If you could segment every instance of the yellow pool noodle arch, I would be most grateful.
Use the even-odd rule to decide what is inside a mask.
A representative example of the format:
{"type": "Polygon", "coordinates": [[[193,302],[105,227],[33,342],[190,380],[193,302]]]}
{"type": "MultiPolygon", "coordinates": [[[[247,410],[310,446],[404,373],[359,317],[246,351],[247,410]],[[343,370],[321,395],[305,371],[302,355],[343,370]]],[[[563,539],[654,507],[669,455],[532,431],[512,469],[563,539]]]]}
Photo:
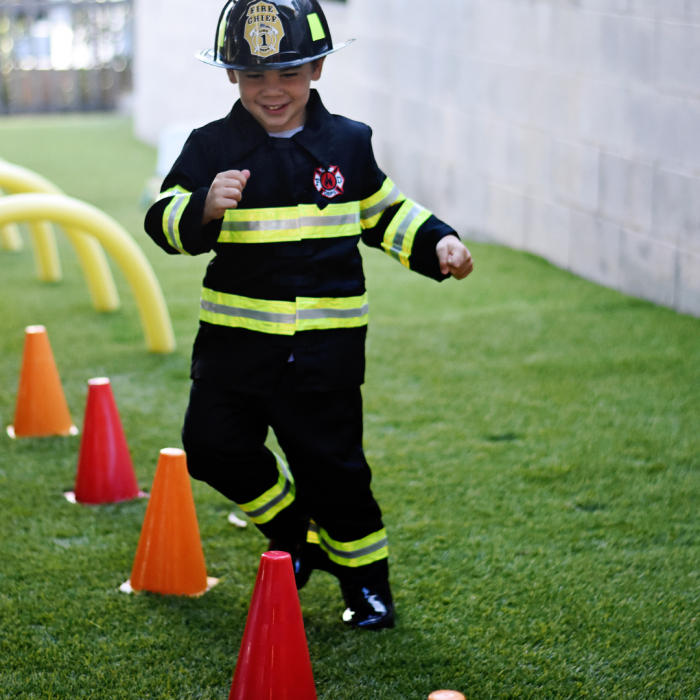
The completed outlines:
{"type": "Polygon", "coordinates": [[[0,228],[14,222],[52,221],[59,224],[66,230],[71,229],[83,231],[82,237],[90,236],[103,246],[123,272],[137,302],[147,346],[151,352],[168,353],[175,349],[175,339],[167,307],[158,281],[149,262],[136,242],[114,219],[90,204],[63,195],[51,194],[14,194],[0,198],[0,228]]]}
{"type": "MultiPolygon", "coordinates": [[[[94,308],[103,312],[117,310],[121,305],[113,277],[103,250],[95,239],[85,235],[74,227],[64,227],[65,234],[74,248],[84,274],[94,308]]],[[[39,278],[45,281],[58,281],[62,279],[60,260],[52,228],[47,221],[35,221],[30,222],[30,227],[39,278]]],[[[63,194],[61,190],[43,177],[28,169],[0,160],[0,187],[13,193],[34,193],[63,194]]],[[[6,248],[13,249],[11,240],[7,239],[6,248]]]]}

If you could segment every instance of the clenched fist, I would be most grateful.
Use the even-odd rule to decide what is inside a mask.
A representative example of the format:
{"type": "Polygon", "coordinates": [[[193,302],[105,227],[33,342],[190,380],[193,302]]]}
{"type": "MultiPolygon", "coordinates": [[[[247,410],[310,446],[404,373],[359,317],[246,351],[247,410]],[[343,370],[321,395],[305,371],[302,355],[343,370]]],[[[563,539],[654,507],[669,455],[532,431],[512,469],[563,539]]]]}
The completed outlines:
{"type": "Polygon", "coordinates": [[[438,257],[442,274],[450,274],[455,278],[459,280],[463,279],[469,275],[474,269],[472,257],[469,251],[456,236],[449,235],[440,240],[436,248],[436,253],[438,257]]]}
{"type": "Polygon", "coordinates": [[[213,181],[206,199],[202,224],[203,226],[214,220],[223,218],[227,210],[236,208],[241,200],[243,191],[251,173],[247,170],[242,171],[232,170],[218,174],[213,181]]]}

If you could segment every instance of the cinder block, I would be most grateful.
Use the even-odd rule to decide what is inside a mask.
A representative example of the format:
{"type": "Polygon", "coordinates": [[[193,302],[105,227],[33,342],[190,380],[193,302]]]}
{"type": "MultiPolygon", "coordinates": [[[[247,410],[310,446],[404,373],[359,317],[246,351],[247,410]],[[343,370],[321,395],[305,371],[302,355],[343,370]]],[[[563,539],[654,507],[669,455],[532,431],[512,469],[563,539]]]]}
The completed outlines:
{"type": "Polygon", "coordinates": [[[525,185],[525,189],[527,193],[537,197],[550,199],[552,190],[551,184],[552,148],[552,140],[548,135],[534,130],[526,129],[521,143],[522,151],[520,155],[521,167],[520,176],[525,185]]]}
{"type": "Polygon", "coordinates": [[[683,21],[688,18],[688,8],[687,1],[692,5],[696,0],[629,0],[629,12],[635,16],[651,18],[659,20],[683,21]]]}
{"type": "Polygon", "coordinates": [[[603,216],[621,225],[647,233],[651,230],[652,208],[652,190],[653,170],[651,165],[626,159],[607,153],[601,153],[599,209],[603,216]]]}
{"type": "Polygon", "coordinates": [[[622,231],[619,226],[588,215],[577,212],[571,212],[570,223],[571,228],[570,239],[569,268],[572,272],[597,283],[617,289],[621,287],[621,245],[622,231]]]}
{"type": "Polygon", "coordinates": [[[576,136],[590,142],[596,143],[611,151],[619,151],[621,146],[627,142],[627,100],[624,87],[617,84],[587,80],[580,80],[579,85],[580,94],[576,136]]]}
{"type": "Polygon", "coordinates": [[[598,149],[575,143],[554,141],[552,147],[552,186],[556,199],[561,203],[580,208],[592,213],[596,211],[598,207],[599,177],[599,153],[598,149]]]}
{"type": "Polygon", "coordinates": [[[626,12],[628,8],[628,4],[629,0],[579,0],[578,4],[582,10],[592,11],[609,14],[617,14],[626,12]]]}
{"type": "Polygon", "coordinates": [[[671,245],[675,245],[692,254],[700,255],[700,178],[694,178],[657,168],[654,173],[653,188],[653,224],[652,233],[655,238],[671,245]]]}
{"type": "Polygon", "coordinates": [[[651,83],[654,77],[655,41],[656,23],[648,19],[640,19],[626,15],[606,15],[601,17],[600,36],[601,74],[607,80],[622,79],[633,82],[651,83]]]}
{"type": "Polygon", "coordinates": [[[530,198],[528,212],[529,214],[525,234],[525,248],[543,257],[559,267],[568,268],[570,261],[571,209],[539,199],[530,198]]]}
{"type": "Polygon", "coordinates": [[[676,307],[679,311],[700,317],[700,255],[696,255],[681,252],[679,255],[679,276],[677,290],[676,307]]]}
{"type": "Polygon", "coordinates": [[[549,132],[553,137],[561,139],[575,139],[579,128],[580,81],[573,80],[568,76],[539,71],[532,74],[528,114],[528,126],[549,132]]]}
{"type": "Polygon", "coordinates": [[[474,135],[474,160],[475,170],[490,179],[505,181],[508,176],[508,157],[507,140],[508,126],[502,123],[481,119],[473,119],[474,135]]]}
{"type": "MultiPolygon", "coordinates": [[[[474,23],[474,35],[475,39],[474,50],[476,54],[484,58],[495,60],[506,61],[511,59],[515,44],[515,37],[518,30],[514,22],[513,3],[508,0],[473,0],[475,4],[474,23]]],[[[417,14],[423,15],[424,11],[417,14]]]]}
{"type": "Polygon", "coordinates": [[[469,238],[493,239],[487,232],[486,218],[488,197],[488,185],[484,179],[469,173],[464,169],[458,169],[456,174],[457,184],[455,199],[448,214],[448,222],[462,235],[469,238]]]}
{"type": "Polygon", "coordinates": [[[675,299],[676,273],[676,248],[642,234],[624,230],[621,239],[621,289],[627,293],[667,306],[673,306],[675,299]]]}
{"type": "Polygon", "coordinates": [[[460,71],[458,75],[457,92],[457,108],[466,114],[477,115],[488,115],[485,95],[489,80],[489,73],[493,64],[471,56],[461,56],[460,61],[460,71]]]}
{"type": "Polygon", "coordinates": [[[526,198],[518,192],[489,183],[486,220],[486,228],[494,237],[498,241],[504,244],[517,249],[523,249],[525,241],[525,226],[527,210],[526,198]]]}
{"type": "Polygon", "coordinates": [[[507,65],[493,64],[489,67],[489,73],[484,92],[489,115],[497,119],[519,124],[526,124],[528,117],[528,108],[531,91],[531,85],[534,75],[533,71],[507,65]]]}
{"type": "Polygon", "coordinates": [[[694,95],[700,95],[700,62],[697,58],[700,54],[700,26],[685,25],[666,23],[659,23],[658,28],[659,41],[658,50],[657,76],[658,84],[663,88],[684,91],[694,95]]]}

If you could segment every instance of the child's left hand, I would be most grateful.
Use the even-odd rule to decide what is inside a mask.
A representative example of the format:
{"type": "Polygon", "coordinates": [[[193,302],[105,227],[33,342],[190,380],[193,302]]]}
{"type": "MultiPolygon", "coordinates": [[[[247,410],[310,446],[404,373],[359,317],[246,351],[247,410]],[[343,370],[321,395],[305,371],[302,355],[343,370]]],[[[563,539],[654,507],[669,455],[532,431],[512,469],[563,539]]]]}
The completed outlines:
{"type": "Polygon", "coordinates": [[[469,251],[456,236],[450,235],[440,240],[436,248],[436,253],[439,259],[441,272],[444,274],[451,274],[451,276],[459,280],[466,278],[473,270],[473,261],[469,251]]]}

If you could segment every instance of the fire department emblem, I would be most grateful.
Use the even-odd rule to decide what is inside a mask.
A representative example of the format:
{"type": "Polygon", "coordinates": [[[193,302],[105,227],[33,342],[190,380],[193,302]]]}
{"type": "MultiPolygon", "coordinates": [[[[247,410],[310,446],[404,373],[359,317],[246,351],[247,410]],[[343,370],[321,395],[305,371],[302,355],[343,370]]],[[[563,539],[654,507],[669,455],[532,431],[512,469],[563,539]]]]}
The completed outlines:
{"type": "Polygon", "coordinates": [[[277,7],[273,4],[265,2],[259,2],[248,7],[244,36],[249,45],[252,54],[264,58],[280,53],[280,45],[285,33],[277,7]]]}
{"type": "Polygon", "coordinates": [[[345,183],[344,178],[338,166],[329,166],[329,169],[321,168],[315,169],[314,182],[316,188],[324,197],[333,198],[344,193],[343,187],[345,183]]]}

